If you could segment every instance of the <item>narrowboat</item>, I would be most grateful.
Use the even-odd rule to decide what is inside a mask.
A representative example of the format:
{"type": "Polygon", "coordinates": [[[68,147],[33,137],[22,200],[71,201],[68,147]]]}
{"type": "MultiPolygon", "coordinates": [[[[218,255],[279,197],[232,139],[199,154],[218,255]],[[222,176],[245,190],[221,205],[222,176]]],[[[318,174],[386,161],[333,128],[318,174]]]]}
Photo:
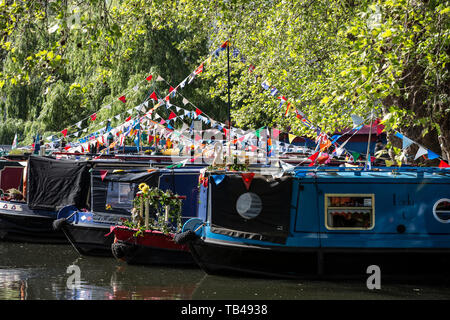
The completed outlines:
{"type": "Polygon", "coordinates": [[[204,271],[210,274],[242,274],[275,277],[301,277],[305,275],[329,275],[366,276],[367,268],[373,265],[378,266],[383,274],[450,273],[450,170],[444,168],[416,167],[383,167],[370,169],[337,167],[305,168],[300,167],[275,178],[262,172],[206,172],[207,183],[201,186],[198,218],[190,222],[190,227],[185,228],[183,240],[178,243],[188,243],[193,258],[204,271]]]}
{"type": "Polygon", "coordinates": [[[181,195],[186,196],[187,200],[183,202],[182,213],[185,220],[196,216],[197,210],[198,178],[201,167],[195,167],[171,169],[162,168],[160,169],[152,168],[147,164],[142,163],[141,168],[133,167],[126,168],[124,164],[120,170],[116,163],[100,162],[91,169],[90,210],[82,210],[69,206],[59,212],[57,219],[54,224],[54,228],[63,231],[69,241],[80,255],[114,257],[111,249],[114,239],[114,232],[110,232],[111,227],[121,224],[122,220],[130,219],[133,206],[133,200],[138,190],[139,184],[145,183],[151,187],[157,187],[164,190],[169,189],[181,195]]]}
{"type": "Polygon", "coordinates": [[[68,244],[67,239],[61,231],[55,231],[52,225],[57,216],[58,210],[68,205],[84,207],[88,196],[88,162],[57,160],[44,157],[30,156],[26,161],[20,162],[23,166],[14,166],[15,171],[10,179],[22,183],[16,188],[21,192],[19,196],[4,195],[0,203],[0,239],[10,241],[62,244],[68,244]]]}

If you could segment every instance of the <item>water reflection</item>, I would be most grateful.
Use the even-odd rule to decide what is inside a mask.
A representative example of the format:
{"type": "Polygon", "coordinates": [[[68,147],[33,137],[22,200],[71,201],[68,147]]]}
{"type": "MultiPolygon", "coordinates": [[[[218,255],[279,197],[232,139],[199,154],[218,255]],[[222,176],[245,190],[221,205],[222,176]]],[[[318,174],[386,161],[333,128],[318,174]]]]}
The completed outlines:
{"type": "Polygon", "coordinates": [[[252,299],[273,300],[314,299],[450,299],[450,279],[434,279],[425,282],[420,279],[394,279],[382,278],[382,290],[367,290],[365,279],[321,279],[287,280],[209,276],[197,268],[172,268],[164,267],[132,266],[112,258],[81,257],[69,245],[48,245],[0,243],[0,300],[23,300],[27,299],[64,300],[163,300],[217,299],[230,300],[252,299]],[[78,287],[69,290],[67,283],[70,274],[66,270],[71,264],[80,267],[80,282],[78,287]]]}

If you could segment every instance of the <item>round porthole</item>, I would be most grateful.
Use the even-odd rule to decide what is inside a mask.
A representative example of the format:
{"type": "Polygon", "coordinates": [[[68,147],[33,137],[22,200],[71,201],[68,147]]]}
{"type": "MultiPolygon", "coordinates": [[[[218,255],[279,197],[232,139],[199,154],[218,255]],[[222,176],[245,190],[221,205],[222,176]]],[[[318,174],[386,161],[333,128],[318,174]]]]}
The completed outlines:
{"type": "Polygon", "coordinates": [[[262,202],[260,197],[254,193],[248,192],[241,195],[238,199],[236,203],[236,209],[240,216],[246,219],[250,219],[254,218],[259,215],[262,210],[262,202]]]}
{"type": "Polygon", "coordinates": [[[435,217],[439,222],[444,223],[450,223],[450,199],[444,198],[446,199],[441,199],[437,201],[434,205],[433,209],[433,213],[435,217]]]}

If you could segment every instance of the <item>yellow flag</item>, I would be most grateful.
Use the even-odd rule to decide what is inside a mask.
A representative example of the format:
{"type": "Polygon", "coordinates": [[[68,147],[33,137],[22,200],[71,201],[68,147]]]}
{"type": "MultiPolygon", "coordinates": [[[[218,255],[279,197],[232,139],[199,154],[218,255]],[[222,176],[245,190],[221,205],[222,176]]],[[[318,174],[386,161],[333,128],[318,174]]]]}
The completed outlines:
{"type": "Polygon", "coordinates": [[[297,137],[295,135],[291,134],[289,134],[289,142],[292,143],[292,141],[297,137]]]}
{"type": "Polygon", "coordinates": [[[212,55],[207,59],[206,63],[207,61],[207,64],[210,64],[212,59],[212,55]]]}
{"type": "Polygon", "coordinates": [[[393,165],[395,163],[393,161],[389,160],[385,160],[385,163],[386,167],[389,167],[393,165]]]}

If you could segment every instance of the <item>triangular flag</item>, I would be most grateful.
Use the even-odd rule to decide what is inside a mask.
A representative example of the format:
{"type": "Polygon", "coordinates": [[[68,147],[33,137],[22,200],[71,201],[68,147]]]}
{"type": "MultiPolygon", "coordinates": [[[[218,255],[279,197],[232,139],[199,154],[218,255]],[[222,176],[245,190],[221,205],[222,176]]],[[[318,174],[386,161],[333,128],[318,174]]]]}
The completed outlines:
{"type": "Polygon", "coordinates": [[[62,133],[64,137],[66,137],[68,130],[66,129],[62,130],[61,133],[62,133]]]}
{"type": "Polygon", "coordinates": [[[309,157],[307,158],[312,161],[311,162],[309,165],[309,166],[313,166],[315,161],[317,158],[319,154],[319,151],[318,151],[309,157]]]}
{"type": "Polygon", "coordinates": [[[415,156],[414,160],[416,160],[423,155],[427,154],[427,150],[424,148],[420,146],[419,147],[419,148],[415,156]]]}
{"type": "Polygon", "coordinates": [[[385,163],[386,167],[390,167],[395,163],[393,161],[389,160],[385,160],[385,163]]]}
{"type": "Polygon", "coordinates": [[[164,81],[164,79],[160,76],[158,75],[157,79],[155,80],[158,81],[164,81]]]}
{"type": "Polygon", "coordinates": [[[249,173],[241,173],[241,176],[243,180],[245,186],[247,190],[249,190],[251,183],[254,177],[255,173],[251,172],[249,173]]]}
{"type": "Polygon", "coordinates": [[[203,62],[195,71],[196,76],[197,75],[200,74],[203,70],[203,62]]]}
{"type": "Polygon", "coordinates": [[[355,152],[351,152],[353,159],[354,162],[359,158],[360,154],[361,153],[355,152]]]}
{"type": "Polygon", "coordinates": [[[410,146],[413,142],[412,140],[404,136],[403,135],[402,145],[402,149],[405,149],[410,146]]]}
{"type": "Polygon", "coordinates": [[[185,98],[184,97],[182,101],[185,106],[186,104],[190,102],[185,98]]]}
{"type": "Polygon", "coordinates": [[[439,156],[431,151],[429,149],[428,151],[428,159],[432,160],[438,158],[439,158],[439,156]]]}
{"type": "Polygon", "coordinates": [[[195,112],[197,115],[198,116],[203,112],[197,108],[196,108],[195,112]]]}
{"type": "Polygon", "coordinates": [[[169,116],[168,120],[170,120],[177,117],[177,115],[172,111],[169,116]]]}
{"type": "Polygon", "coordinates": [[[124,96],[120,96],[122,97],[117,98],[124,103],[126,103],[126,97],[124,96]]]}
{"type": "Polygon", "coordinates": [[[364,121],[364,119],[359,116],[355,115],[351,115],[351,118],[353,122],[354,126],[358,126],[362,124],[364,121]]]}
{"type": "Polygon", "coordinates": [[[78,121],[80,122],[76,123],[76,126],[80,129],[81,129],[81,125],[82,121],[78,121]]]}
{"type": "Polygon", "coordinates": [[[157,96],[155,92],[154,90],[151,95],[148,97],[156,101],[158,100],[157,96]]]}
{"type": "Polygon", "coordinates": [[[90,114],[91,121],[95,121],[96,119],[96,113],[95,113],[91,115],[90,114]]]}
{"type": "Polygon", "coordinates": [[[215,184],[218,185],[225,179],[225,175],[211,175],[212,178],[215,184]]]}
{"type": "Polygon", "coordinates": [[[441,160],[439,166],[441,168],[446,168],[450,167],[450,165],[445,162],[446,161],[441,160]]]}
{"type": "Polygon", "coordinates": [[[290,144],[291,142],[292,144],[292,142],[296,137],[296,136],[292,134],[288,134],[290,144]]]}
{"type": "Polygon", "coordinates": [[[107,170],[100,170],[100,173],[102,181],[103,181],[106,176],[108,172],[107,170]]]}
{"type": "Polygon", "coordinates": [[[151,81],[152,77],[152,75],[150,75],[147,77],[146,78],[147,81],[151,81]]]}

